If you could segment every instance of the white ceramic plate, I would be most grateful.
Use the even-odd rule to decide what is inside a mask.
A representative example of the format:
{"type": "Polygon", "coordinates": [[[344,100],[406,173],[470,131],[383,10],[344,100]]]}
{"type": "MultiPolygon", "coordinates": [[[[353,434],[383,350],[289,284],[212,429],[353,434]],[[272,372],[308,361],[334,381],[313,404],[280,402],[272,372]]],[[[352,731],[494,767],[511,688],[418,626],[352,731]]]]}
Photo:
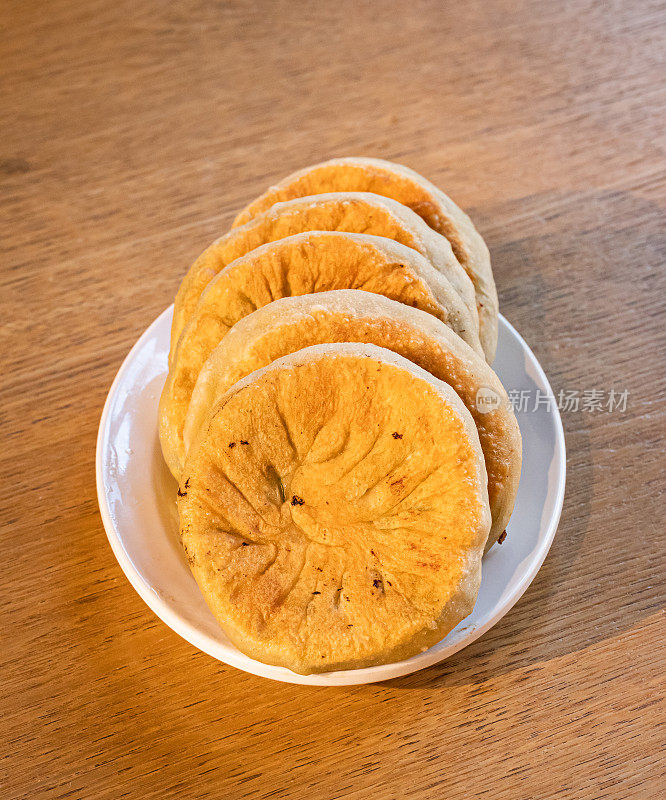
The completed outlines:
{"type": "Polygon", "coordinates": [[[500,317],[497,357],[493,366],[507,389],[529,398],[527,409],[516,409],[523,440],[523,470],[516,504],[505,543],[493,547],[484,560],[480,592],[474,611],[437,645],[405,661],[374,667],[305,676],[251,659],[236,649],[226,638],[208,608],[189,569],[177,537],[176,484],[162,459],[157,434],[157,405],[166,375],[172,310],[170,306],[145,331],[123,363],[111,387],[100,422],[96,458],[97,488],[101,514],[110,544],[126,576],[144,601],[168,626],[199,649],[228,664],[254,674],[281,681],[313,685],[347,685],[373,682],[402,676],[441,661],[477,639],[507,613],[534,579],[551,545],[560,516],[564,496],[566,460],[562,424],[547,378],[527,344],[504,318],[500,317]],[[540,400],[534,410],[538,391],[540,400]]]}

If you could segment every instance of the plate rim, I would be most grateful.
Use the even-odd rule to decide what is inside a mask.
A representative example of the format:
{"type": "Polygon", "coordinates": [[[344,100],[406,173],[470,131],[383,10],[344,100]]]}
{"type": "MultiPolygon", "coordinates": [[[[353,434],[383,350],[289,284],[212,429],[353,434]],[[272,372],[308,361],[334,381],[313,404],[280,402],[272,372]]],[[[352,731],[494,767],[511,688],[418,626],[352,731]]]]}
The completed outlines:
{"type": "Polygon", "coordinates": [[[555,451],[560,457],[553,511],[549,520],[546,534],[531,563],[499,611],[495,611],[484,624],[474,629],[463,641],[433,653],[417,666],[407,660],[384,665],[303,675],[252,659],[239,651],[237,658],[233,652],[222,658],[217,651],[217,643],[208,636],[180,618],[163,598],[151,587],[134,566],[113,521],[106,494],[103,474],[104,444],[107,434],[110,411],[119,385],[126,371],[133,362],[135,354],[157,326],[173,311],[173,304],[161,312],[143,332],[126,355],[116,373],[105,400],[97,434],[95,463],[97,496],[100,513],[108,542],[126,578],[152,612],[176,633],[192,645],[220,662],[258,676],[291,684],[324,686],[357,685],[396,679],[441,662],[473,643],[504,617],[520,599],[537,575],[550,549],[560,521],[566,486],[566,445],[562,421],[551,385],[538,359],[520,333],[502,314],[498,315],[523,348],[530,354],[538,375],[551,399],[550,406],[555,423],[555,451]],[[391,668],[391,675],[381,674],[391,668]],[[268,674],[277,670],[277,674],[268,674]]]}

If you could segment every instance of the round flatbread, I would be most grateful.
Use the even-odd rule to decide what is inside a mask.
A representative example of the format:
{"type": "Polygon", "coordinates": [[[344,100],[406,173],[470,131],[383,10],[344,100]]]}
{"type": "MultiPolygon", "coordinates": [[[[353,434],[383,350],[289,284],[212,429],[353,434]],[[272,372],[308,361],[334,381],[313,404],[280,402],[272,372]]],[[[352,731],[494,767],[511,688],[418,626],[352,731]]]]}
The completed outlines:
{"type": "Polygon", "coordinates": [[[160,438],[165,459],[175,476],[179,478],[181,466],[178,449],[186,412],[198,373],[209,355],[234,324],[249,313],[281,297],[309,294],[340,288],[365,289],[419,308],[441,319],[481,353],[477,330],[467,308],[446,278],[434,269],[426,259],[414,250],[385,238],[357,234],[333,232],[311,232],[288,237],[253,250],[224,269],[209,283],[180,338],[160,401],[160,438]]]}
{"type": "Polygon", "coordinates": [[[170,363],[182,330],[209,281],[231,262],[263,244],[305,231],[338,231],[362,233],[389,238],[420,252],[447,278],[470,310],[475,322],[478,316],[473,283],[457,260],[447,239],[430,228],[419,216],[404,205],[386,197],[364,192],[344,192],[301,197],[275,204],[240,227],[233,229],[209,246],[194,263],[182,282],[175,299],[171,338],[170,363]]]}
{"type": "Polygon", "coordinates": [[[382,346],[408,359],[451,386],[460,397],[476,423],[488,477],[488,491],[492,523],[486,550],[502,535],[513,511],[521,470],[522,442],[518,424],[503,386],[489,365],[446,326],[430,315],[379,295],[356,290],[339,290],[319,294],[284,298],[257,310],[237,323],[211,354],[199,374],[186,417],[180,454],[182,460],[198,433],[210,410],[232,385],[249,374],[292,352],[308,346],[334,342],[363,342],[382,346]],[[485,404],[477,402],[477,395],[486,400],[485,404]]]}
{"type": "Polygon", "coordinates": [[[473,609],[481,577],[481,556],[490,525],[484,465],[474,422],[452,388],[394,353],[374,346],[344,343],[307,348],[279,360],[234,385],[212,411],[189,455],[179,494],[180,533],[190,567],[210,607],[229,638],[244,654],[303,674],[367,666],[405,659],[435,644],[473,609]]]}
{"type": "Polygon", "coordinates": [[[424,219],[428,225],[448,239],[456,256],[474,284],[479,316],[481,341],[488,361],[492,363],[496,351],[498,300],[487,247],[468,216],[443,192],[416,172],[406,167],[385,160],[357,157],[348,157],[329,160],[294,173],[266,191],[239,213],[234,222],[234,226],[242,225],[277,202],[325,192],[364,191],[390,197],[407,206],[424,219]]]}

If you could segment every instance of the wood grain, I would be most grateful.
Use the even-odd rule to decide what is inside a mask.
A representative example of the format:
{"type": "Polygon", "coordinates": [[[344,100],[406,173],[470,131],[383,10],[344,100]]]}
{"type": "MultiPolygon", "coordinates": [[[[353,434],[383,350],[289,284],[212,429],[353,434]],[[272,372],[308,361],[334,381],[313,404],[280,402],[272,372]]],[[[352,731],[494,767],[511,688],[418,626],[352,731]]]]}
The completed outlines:
{"type": "Polygon", "coordinates": [[[664,794],[664,439],[664,63],[666,16],[662,2],[476,0],[468,3],[419,2],[253,3],[70,0],[6,1],[1,5],[0,78],[3,118],[0,152],[2,527],[4,636],[1,651],[2,796],[8,798],[374,798],[485,798],[655,798],[664,794]],[[559,533],[541,573],[511,614],[477,642],[442,665],[384,685],[322,690],[276,684],[227,668],[192,648],[155,618],[126,581],[108,546],[97,509],[94,473],[95,435],[105,394],[125,353],[148,323],[171,301],[185,268],[248,200],[289,171],[320,159],[347,154],[375,155],[404,162],[443,186],[475,218],[491,249],[502,309],[532,346],[556,389],[629,389],[626,413],[567,412],[568,488],[559,533]]]}

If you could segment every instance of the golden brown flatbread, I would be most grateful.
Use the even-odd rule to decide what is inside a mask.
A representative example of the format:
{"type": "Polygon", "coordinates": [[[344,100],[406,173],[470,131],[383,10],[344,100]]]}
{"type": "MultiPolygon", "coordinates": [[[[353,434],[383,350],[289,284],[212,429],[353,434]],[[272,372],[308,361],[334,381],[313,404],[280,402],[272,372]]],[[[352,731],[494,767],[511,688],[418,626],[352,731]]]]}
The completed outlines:
{"type": "Polygon", "coordinates": [[[402,204],[389,198],[365,192],[348,192],[344,193],[320,194],[275,204],[240,227],[233,229],[208,247],[194,263],[181,284],[175,300],[171,339],[170,364],[182,329],[191,315],[201,294],[210,280],[231,262],[263,244],[306,231],[340,231],[362,233],[389,238],[420,252],[447,278],[469,308],[473,318],[478,326],[474,286],[455,256],[447,239],[430,228],[418,215],[402,204]]]}
{"type": "Polygon", "coordinates": [[[160,401],[160,438],[165,459],[177,479],[182,465],[179,451],[185,415],[198,374],[206,359],[234,324],[249,313],[281,297],[315,293],[340,288],[356,288],[383,295],[426,311],[442,320],[479,352],[481,348],[473,321],[467,308],[446,278],[434,269],[426,259],[414,250],[382,237],[336,232],[311,232],[288,237],[253,250],[224,269],[209,283],[180,338],[160,401]]]}
{"type": "Polygon", "coordinates": [[[178,500],[181,538],[191,569],[209,605],[231,642],[251,657],[305,674],[374,665],[407,658],[435,644],[473,610],[481,575],[481,556],[490,525],[484,464],[474,422],[452,388],[391,351],[371,346],[349,343],[314,346],[282,358],[234,385],[212,410],[188,458],[178,500]]]}
{"type": "Polygon", "coordinates": [[[210,410],[227,390],[239,380],[287,354],[312,345],[335,342],[363,342],[382,346],[412,361],[455,389],[475,421],[485,459],[492,524],[487,546],[491,546],[506,528],[514,506],[520,476],[522,447],[520,431],[503,386],[489,365],[446,326],[431,315],[379,295],[357,290],[340,290],[317,294],[284,298],[261,308],[238,322],[211,354],[199,374],[186,417],[182,445],[184,455],[195,439],[210,410]],[[499,404],[492,410],[477,407],[477,392],[495,397],[499,404]]]}
{"type": "Polygon", "coordinates": [[[474,284],[477,299],[481,340],[487,360],[492,364],[497,342],[497,326],[498,300],[487,247],[468,216],[444,193],[416,172],[401,165],[378,159],[349,157],[330,160],[295,172],[265,192],[240,212],[233,223],[234,227],[242,225],[277,202],[289,200],[296,197],[328,192],[365,191],[390,197],[409,207],[425,220],[429,226],[446,237],[450,242],[456,256],[474,284]]]}

